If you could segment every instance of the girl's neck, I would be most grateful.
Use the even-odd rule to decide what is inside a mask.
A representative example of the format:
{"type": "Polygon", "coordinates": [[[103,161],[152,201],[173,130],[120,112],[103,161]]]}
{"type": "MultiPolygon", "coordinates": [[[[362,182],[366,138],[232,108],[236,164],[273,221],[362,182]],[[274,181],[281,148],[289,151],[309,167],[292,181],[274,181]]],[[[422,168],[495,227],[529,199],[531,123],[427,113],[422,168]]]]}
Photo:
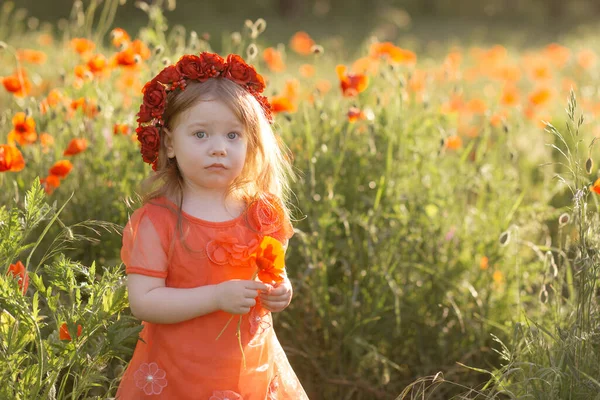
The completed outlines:
{"type": "Polygon", "coordinates": [[[236,196],[232,194],[226,197],[224,191],[208,190],[204,191],[192,190],[185,190],[184,188],[182,210],[186,213],[198,218],[211,221],[224,221],[236,218],[246,209],[246,202],[240,196],[236,196]]]}

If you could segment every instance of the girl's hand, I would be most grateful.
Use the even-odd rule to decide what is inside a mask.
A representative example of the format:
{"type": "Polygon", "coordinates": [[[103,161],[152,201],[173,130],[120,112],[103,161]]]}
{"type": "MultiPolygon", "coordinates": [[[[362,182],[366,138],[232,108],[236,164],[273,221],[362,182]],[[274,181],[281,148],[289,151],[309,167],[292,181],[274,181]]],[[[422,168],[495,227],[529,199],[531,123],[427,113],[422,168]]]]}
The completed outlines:
{"type": "Polygon", "coordinates": [[[255,299],[258,295],[258,291],[262,291],[267,292],[270,287],[262,282],[250,280],[229,280],[216,285],[215,289],[216,295],[216,302],[219,309],[232,314],[246,314],[256,303],[255,299]]]}
{"type": "Polygon", "coordinates": [[[287,277],[283,281],[275,285],[271,290],[266,293],[261,293],[260,295],[261,305],[269,311],[274,312],[280,312],[287,308],[291,301],[293,295],[293,291],[291,283],[287,277]]]}

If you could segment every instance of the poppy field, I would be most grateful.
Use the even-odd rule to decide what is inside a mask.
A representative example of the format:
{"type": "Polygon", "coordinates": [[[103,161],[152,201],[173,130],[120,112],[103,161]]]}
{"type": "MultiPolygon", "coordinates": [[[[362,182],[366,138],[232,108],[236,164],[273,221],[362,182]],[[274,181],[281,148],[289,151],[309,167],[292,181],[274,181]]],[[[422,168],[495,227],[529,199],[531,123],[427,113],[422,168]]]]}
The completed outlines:
{"type": "Polygon", "coordinates": [[[113,398],[142,326],[129,312],[124,268],[119,257],[122,228],[139,203],[140,183],[153,172],[142,160],[134,126],[144,83],[184,55],[219,49],[220,55],[239,54],[264,77],[277,133],[291,150],[298,178],[292,183],[295,233],[287,250],[286,267],[294,288],[294,299],[288,309],[274,316],[277,335],[310,399],[518,399],[591,399],[600,392],[600,329],[598,274],[600,270],[599,152],[594,143],[600,134],[598,84],[599,50],[582,37],[525,49],[502,43],[483,47],[453,45],[429,47],[412,40],[385,41],[372,36],[357,44],[350,59],[338,40],[317,40],[304,30],[275,42],[265,39],[268,20],[248,20],[235,32],[197,32],[166,21],[163,2],[137,3],[149,22],[138,33],[113,25],[120,0],[76,2],[68,19],[54,25],[21,15],[12,2],[3,3],[0,16],[0,378],[14,384],[0,386],[0,399],[100,399],[113,398]]]}

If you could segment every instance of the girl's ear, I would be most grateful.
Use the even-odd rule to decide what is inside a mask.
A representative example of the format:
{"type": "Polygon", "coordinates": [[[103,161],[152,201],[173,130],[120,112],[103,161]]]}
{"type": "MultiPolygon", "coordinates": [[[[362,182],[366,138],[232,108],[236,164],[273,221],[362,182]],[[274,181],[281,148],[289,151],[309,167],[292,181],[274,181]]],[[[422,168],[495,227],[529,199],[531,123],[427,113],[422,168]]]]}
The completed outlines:
{"type": "Polygon", "coordinates": [[[168,158],[174,158],[175,154],[173,146],[173,136],[172,132],[165,127],[162,128],[162,129],[165,136],[164,139],[165,146],[167,151],[167,154],[168,158]]]}

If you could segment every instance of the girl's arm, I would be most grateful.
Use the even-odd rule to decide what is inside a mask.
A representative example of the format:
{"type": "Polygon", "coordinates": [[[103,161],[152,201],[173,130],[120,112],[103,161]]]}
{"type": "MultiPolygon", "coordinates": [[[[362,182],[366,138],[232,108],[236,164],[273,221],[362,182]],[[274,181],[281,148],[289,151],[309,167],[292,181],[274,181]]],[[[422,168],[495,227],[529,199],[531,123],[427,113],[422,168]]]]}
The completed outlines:
{"type": "Polygon", "coordinates": [[[138,319],[152,323],[169,324],[181,322],[220,310],[236,314],[245,314],[256,303],[255,299],[258,295],[257,289],[265,291],[269,288],[261,282],[237,280],[233,281],[227,281],[217,285],[209,285],[192,288],[173,288],[165,286],[165,279],[132,273],[127,276],[127,283],[131,313],[138,319]]]}

